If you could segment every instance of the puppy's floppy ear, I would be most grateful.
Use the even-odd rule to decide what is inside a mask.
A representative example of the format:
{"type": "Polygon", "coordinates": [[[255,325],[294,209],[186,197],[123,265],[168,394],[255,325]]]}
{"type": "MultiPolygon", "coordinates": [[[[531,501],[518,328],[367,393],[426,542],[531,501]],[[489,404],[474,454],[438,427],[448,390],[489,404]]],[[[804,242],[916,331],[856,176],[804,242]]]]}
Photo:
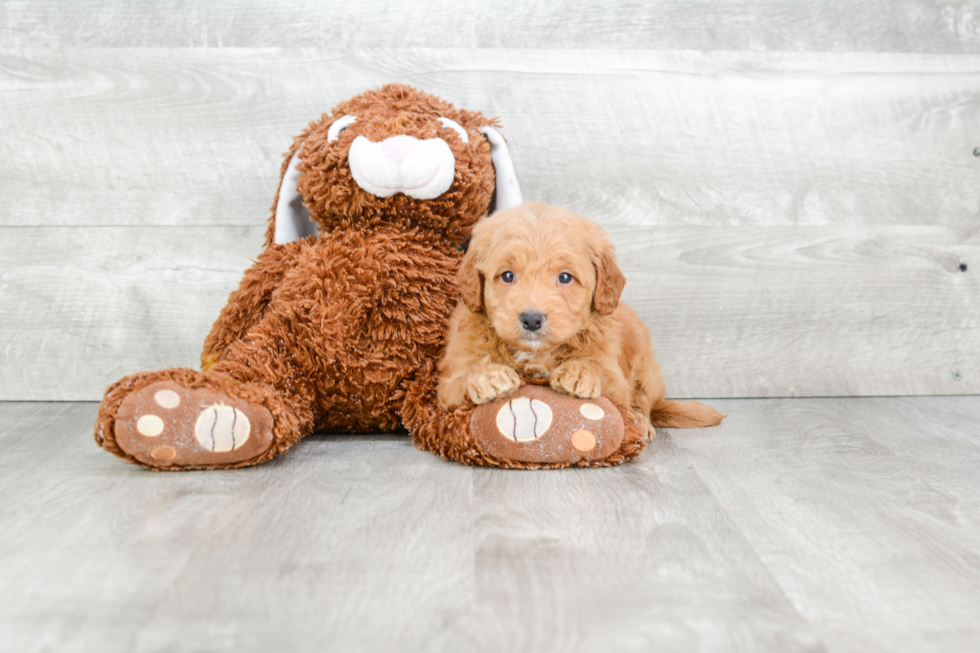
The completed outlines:
{"type": "Polygon", "coordinates": [[[483,295],[483,283],[482,276],[476,266],[476,248],[471,240],[468,249],[461,263],[458,273],[457,281],[461,299],[470,311],[477,312],[482,311],[483,295]]]}
{"type": "Polygon", "coordinates": [[[596,272],[596,287],[593,297],[593,308],[600,315],[608,315],[614,312],[617,306],[626,281],[625,277],[617,265],[612,245],[607,243],[597,254],[594,260],[594,265],[596,272]]]}

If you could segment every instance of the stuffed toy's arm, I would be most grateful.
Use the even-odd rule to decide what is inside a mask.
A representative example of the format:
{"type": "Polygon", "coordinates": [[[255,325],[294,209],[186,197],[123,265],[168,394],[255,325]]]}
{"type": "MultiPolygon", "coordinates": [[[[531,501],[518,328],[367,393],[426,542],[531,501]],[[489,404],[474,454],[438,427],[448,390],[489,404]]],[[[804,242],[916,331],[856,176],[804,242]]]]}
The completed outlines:
{"type": "Polygon", "coordinates": [[[246,335],[263,317],[272,299],[275,289],[279,286],[286,271],[292,268],[302,246],[301,240],[283,245],[268,246],[260,255],[252,267],[246,271],[239,288],[231,293],[228,302],[222,310],[205,341],[201,357],[201,370],[206,372],[223,357],[232,344],[243,339],[246,335]]]}

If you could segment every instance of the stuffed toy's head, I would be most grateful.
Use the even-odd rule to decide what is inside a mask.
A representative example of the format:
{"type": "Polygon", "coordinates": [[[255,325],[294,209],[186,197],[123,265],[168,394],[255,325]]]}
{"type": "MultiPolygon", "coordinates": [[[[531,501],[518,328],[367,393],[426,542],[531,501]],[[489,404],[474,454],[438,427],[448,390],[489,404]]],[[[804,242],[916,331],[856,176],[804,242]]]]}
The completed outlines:
{"type": "Polygon", "coordinates": [[[267,243],[284,243],[325,230],[386,224],[435,232],[460,245],[467,240],[474,224],[490,211],[520,204],[521,197],[505,142],[495,128],[496,121],[477,112],[458,109],[436,97],[405,85],[391,84],[344,101],[306,128],[288,153],[267,234],[267,243]]]}

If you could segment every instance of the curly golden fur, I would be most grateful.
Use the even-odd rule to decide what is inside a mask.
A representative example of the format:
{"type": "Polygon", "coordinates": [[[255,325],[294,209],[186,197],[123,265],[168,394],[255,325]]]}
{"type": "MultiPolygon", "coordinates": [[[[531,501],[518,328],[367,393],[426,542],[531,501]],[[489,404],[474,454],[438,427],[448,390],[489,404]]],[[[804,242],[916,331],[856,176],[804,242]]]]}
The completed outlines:
{"type": "Polygon", "coordinates": [[[566,209],[540,204],[527,204],[495,214],[478,222],[459,272],[460,303],[451,318],[446,352],[440,364],[439,402],[445,407],[459,406],[467,396],[478,405],[512,393],[520,386],[520,376],[547,379],[555,391],[580,398],[594,398],[602,394],[633,407],[648,435],[653,436],[653,426],[688,427],[716,425],[724,418],[713,409],[697,402],[680,402],[665,400],[665,385],[653,353],[649,332],[632,309],[619,301],[625,282],[609,238],[601,228],[566,209]]]}
{"type": "MultiPolygon", "coordinates": [[[[311,123],[295,140],[285,157],[280,170],[280,185],[292,156],[299,150],[301,176],[297,187],[313,220],[323,232],[391,225],[405,230],[417,228],[438,235],[455,244],[461,244],[467,239],[476,220],[485,215],[494,193],[495,179],[488,142],[477,136],[481,127],[500,126],[497,119],[484,117],[480,112],[458,109],[448,102],[406,85],[390,84],[379,89],[368,91],[338,104],[332,111],[311,123]],[[400,193],[385,198],[377,197],[359,188],[352,175],[348,160],[351,144],[359,135],[377,143],[395,135],[410,135],[418,139],[443,138],[457,160],[453,187],[435,199],[418,200],[400,193]],[[348,115],[358,118],[332,141],[328,137],[330,127],[336,120],[348,115]],[[450,128],[439,122],[439,118],[449,118],[475,137],[464,143],[450,128]]],[[[273,216],[266,232],[266,246],[273,244],[275,229],[275,210],[279,200],[280,186],[272,203],[273,216]]]]}

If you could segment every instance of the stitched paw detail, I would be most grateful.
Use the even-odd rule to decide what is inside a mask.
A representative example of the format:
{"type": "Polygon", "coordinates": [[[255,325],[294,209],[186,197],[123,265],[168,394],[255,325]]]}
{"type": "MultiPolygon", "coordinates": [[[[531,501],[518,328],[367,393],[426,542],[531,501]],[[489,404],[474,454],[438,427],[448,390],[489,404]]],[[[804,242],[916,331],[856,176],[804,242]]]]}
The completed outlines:
{"type": "Polygon", "coordinates": [[[550,407],[544,402],[526,397],[516,397],[503,404],[497,412],[496,425],[499,432],[507,439],[517,442],[525,442],[535,440],[541,437],[548,431],[553,419],[553,413],[550,407]]]}
{"type": "Polygon", "coordinates": [[[220,403],[216,403],[203,410],[196,421],[194,429],[196,437],[201,446],[212,452],[225,452],[237,449],[246,443],[250,434],[250,423],[245,413],[238,409],[220,403]]]}

